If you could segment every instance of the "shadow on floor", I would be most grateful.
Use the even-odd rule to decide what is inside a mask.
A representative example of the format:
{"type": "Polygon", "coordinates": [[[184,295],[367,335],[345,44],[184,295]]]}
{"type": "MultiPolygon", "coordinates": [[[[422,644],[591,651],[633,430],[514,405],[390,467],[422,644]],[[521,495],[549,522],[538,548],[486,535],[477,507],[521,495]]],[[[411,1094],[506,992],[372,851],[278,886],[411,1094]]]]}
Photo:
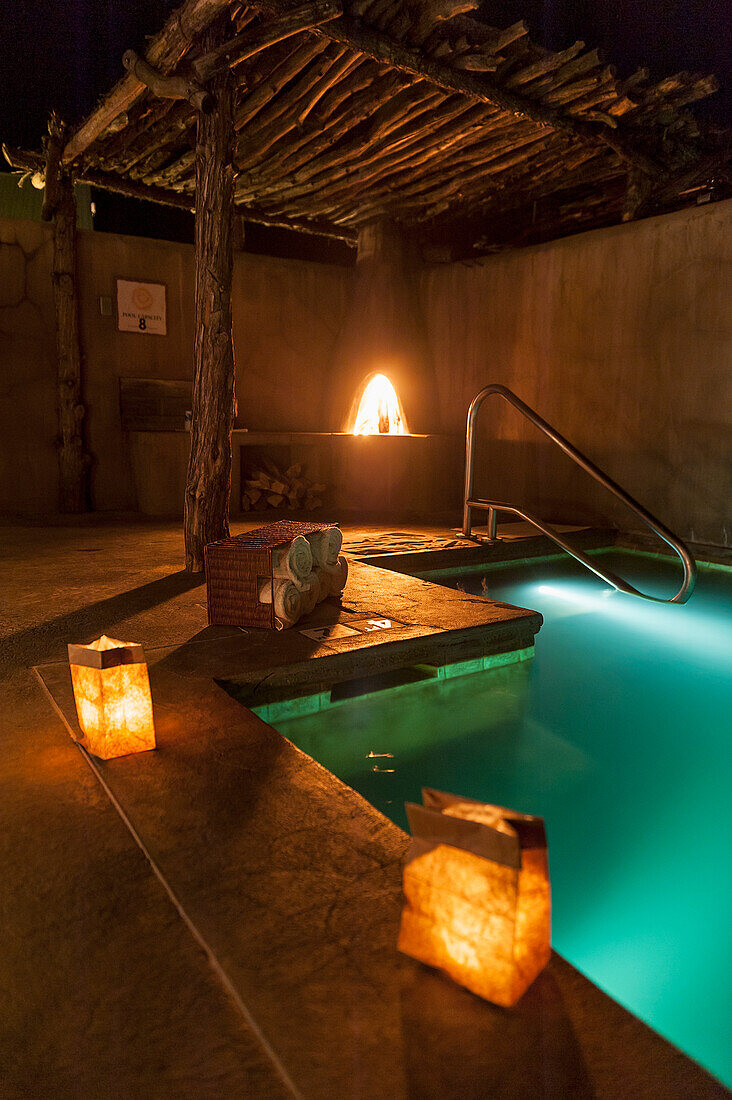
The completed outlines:
{"type": "Polygon", "coordinates": [[[441,1100],[446,1097],[459,1097],[463,1100],[522,1100],[571,1098],[575,1100],[594,1100],[595,1095],[562,995],[551,969],[545,969],[513,1009],[507,1010],[489,1004],[421,965],[409,972],[401,987],[401,1010],[409,1097],[415,1100],[441,1100]]]}
{"type": "Polygon", "coordinates": [[[0,641],[0,671],[8,671],[13,668],[35,665],[58,655],[59,648],[69,642],[89,642],[103,633],[114,633],[115,624],[155,607],[206,583],[204,574],[179,571],[100,601],[83,606],[73,611],[8,635],[0,641]]]}

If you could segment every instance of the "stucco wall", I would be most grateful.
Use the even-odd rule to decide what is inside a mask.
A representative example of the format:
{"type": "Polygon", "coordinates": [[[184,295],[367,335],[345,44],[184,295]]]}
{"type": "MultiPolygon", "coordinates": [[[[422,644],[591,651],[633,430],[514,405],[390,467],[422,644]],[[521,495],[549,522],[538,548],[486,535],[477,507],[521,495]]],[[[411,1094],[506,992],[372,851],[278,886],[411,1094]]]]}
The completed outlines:
{"type": "MultiPolygon", "coordinates": [[[[438,392],[439,431],[462,433],[470,397],[489,380],[509,385],[671,527],[687,538],[728,546],[732,541],[729,507],[732,483],[729,269],[732,201],[572,238],[478,262],[432,267],[422,273],[420,295],[438,392]]],[[[120,427],[118,391],[120,376],[183,379],[191,376],[193,335],[193,250],[191,246],[82,231],[80,235],[81,326],[94,507],[104,511],[136,508],[128,438],[120,427]],[[115,317],[100,316],[99,296],[114,296],[116,276],[167,283],[168,336],[118,333],[115,317]]],[[[257,430],[334,430],[331,369],[338,370],[342,330],[355,276],[352,269],[240,254],[235,259],[234,328],[240,425],[257,430]]],[[[49,227],[34,222],[0,220],[0,508],[4,513],[49,514],[56,508],[55,352],[49,227]]],[[[483,410],[481,474],[476,487],[529,506],[558,521],[611,519],[632,530],[638,524],[513,413],[494,401],[483,410]]]]}
{"type": "MultiPolygon", "coordinates": [[[[87,446],[93,457],[92,500],[97,510],[129,510],[137,507],[128,435],[121,430],[119,403],[120,377],[187,379],[192,375],[193,323],[193,247],[169,242],[82,231],[79,235],[80,328],[84,368],[83,386],[87,412],[87,446]],[[167,336],[117,331],[115,290],[117,277],[167,284],[167,336]],[[99,296],[112,297],[114,316],[101,316],[99,296]]],[[[239,425],[261,430],[323,430],[329,410],[326,381],[347,301],[352,274],[351,269],[237,253],[235,259],[233,303],[239,425]]],[[[28,221],[0,219],[0,508],[4,513],[38,515],[54,513],[57,502],[54,318],[51,277],[51,228],[28,221]]]]}
{"type": "Polygon", "coordinates": [[[42,514],[54,511],[57,505],[57,466],[55,444],[57,429],[55,386],[56,364],[54,319],[50,273],[51,251],[51,232],[47,226],[33,221],[0,219],[0,513],[42,514]]]}
{"type": "MultiPolygon", "coordinates": [[[[732,314],[730,288],[732,200],[488,258],[472,265],[454,264],[430,268],[423,273],[422,298],[439,389],[443,431],[463,431],[468,402],[483,385],[494,381],[508,385],[673,529],[687,538],[728,546],[732,540],[732,375],[730,360],[732,314]]],[[[533,507],[545,518],[563,520],[610,517],[631,531],[643,527],[556,450],[542,444],[540,434],[494,397],[485,404],[480,423],[483,443],[479,490],[533,507]]]]}

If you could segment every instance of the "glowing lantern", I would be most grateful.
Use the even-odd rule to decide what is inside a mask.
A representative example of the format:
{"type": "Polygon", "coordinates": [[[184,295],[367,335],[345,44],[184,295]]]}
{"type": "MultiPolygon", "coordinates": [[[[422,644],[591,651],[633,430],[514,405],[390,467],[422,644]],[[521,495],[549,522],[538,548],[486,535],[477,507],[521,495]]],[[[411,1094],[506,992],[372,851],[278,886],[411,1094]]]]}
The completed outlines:
{"type": "Polygon", "coordinates": [[[404,871],[405,898],[398,947],[405,954],[447,972],[454,980],[485,999],[506,1007],[514,1005],[548,962],[550,955],[550,891],[544,821],[499,807],[430,790],[423,791],[424,806],[406,805],[413,839],[404,871]]]}
{"type": "Polygon", "coordinates": [[[397,394],[390,380],[384,374],[376,374],[370,379],[363,392],[354,423],[353,434],[359,435],[380,434],[407,434],[405,420],[397,394]]]}
{"type": "Polygon", "coordinates": [[[83,744],[95,756],[106,759],[154,749],[156,745],[148,671],[142,646],[135,643],[127,643],[103,636],[89,645],[69,645],[68,649],[73,689],[79,723],[84,735],[83,744]]]}

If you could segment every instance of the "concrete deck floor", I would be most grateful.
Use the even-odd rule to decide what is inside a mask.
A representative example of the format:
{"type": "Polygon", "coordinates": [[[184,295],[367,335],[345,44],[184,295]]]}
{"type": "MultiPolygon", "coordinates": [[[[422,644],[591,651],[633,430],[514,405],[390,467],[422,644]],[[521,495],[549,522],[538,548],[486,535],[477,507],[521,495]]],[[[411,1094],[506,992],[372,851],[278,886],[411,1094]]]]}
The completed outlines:
{"type": "MultiPolygon", "coordinates": [[[[116,525],[97,522],[66,527],[0,528],[2,751],[0,810],[0,918],[4,931],[0,978],[0,1097],[317,1097],[606,1097],[691,1098],[727,1095],[711,1078],[556,957],[512,1014],[493,1008],[395,951],[405,835],[354,793],[216,687],[212,677],[237,666],[245,640],[222,631],[206,634],[203,579],[181,574],[182,540],[176,524],[116,525]],[[101,764],[89,761],[69,737],[62,715],[71,713],[64,662],[66,641],[88,639],[104,631],[144,642],[150,653],[160,751],[101,764]]],[[[426,637],[434,628],[416,611],[419,581],[383,574],[402,623],[414,627],[398,644],[426,637]]],[[[465,615],[489,638],[491,618],[454,593],[449,613],[465,615]]],[[[419,546],[450,543],[453,531],[399,529],[419,546]]],[[[372,529],[346,533],[357,552],[380,533],[372,529]]],[[[537,624],[524,616],[522,630],[537,624]]]]}

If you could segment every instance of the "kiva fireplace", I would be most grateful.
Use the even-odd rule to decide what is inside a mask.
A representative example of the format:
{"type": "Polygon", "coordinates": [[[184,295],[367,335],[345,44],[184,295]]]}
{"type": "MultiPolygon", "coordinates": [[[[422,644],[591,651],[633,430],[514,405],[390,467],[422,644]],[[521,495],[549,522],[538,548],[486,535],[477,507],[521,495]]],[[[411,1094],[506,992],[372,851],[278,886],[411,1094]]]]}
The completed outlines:
{"type": "MultiPolygon", "coordinates": [[[[409,241],[389,223],[375,222],[360,230],[356,268],[349,271],[350,301],[337,339],[322,396],[323,431],[301,430],[312,425],[312,390],[305,381],[301,392],[288,392],[276,419],[288,422],[286,430],[255,429],[246,374],[240,379],[237,425],[232,434],[232,480],[231,515],[261,511],[263,520],[313,509],[316,517],[323,508],[331,518],[344,519],[356,514],[362,519],[414,519],[460,517],[463,438],[440,433],[439,405],[416,285],[417,264],[409,241]],[[300,427],[299,412],[310,401],[310,413],[300,427]]],[[[129,432],[140,508],[145,514],[179,514],[184,491],[188,436],[154,442],[149,432],[129,432]]]]}

